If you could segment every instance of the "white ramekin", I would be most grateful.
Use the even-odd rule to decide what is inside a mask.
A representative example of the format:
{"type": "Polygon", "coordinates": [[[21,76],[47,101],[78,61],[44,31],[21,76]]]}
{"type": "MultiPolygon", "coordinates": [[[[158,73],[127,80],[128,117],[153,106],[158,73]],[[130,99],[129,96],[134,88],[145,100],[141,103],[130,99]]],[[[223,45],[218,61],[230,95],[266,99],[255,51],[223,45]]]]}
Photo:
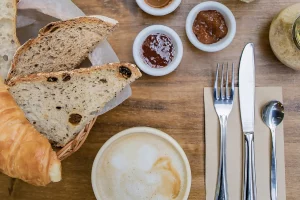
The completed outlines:
{"type": "Polygon", "coordinates": [[[158,16],[163,16],[168,14],[172,12],[180,5],[181,1],[182,0],[172,0],[172,2],[168,5],[162,8],[154,8],[148,5],[145,1],[146,0],[136,0],[136,2],[141,9],[145,12],[151,15],[158,16]]]}
{"type": "Polygon", "coordinates": [[[99,161],[105,150],[115,141],[124,136],[135,133],[143,133],[152,134],[158,136],[167,141],[177,150],[181,157],[184,163],[185,169],[186,169],[187,183],[186,189],[183,200],[187,200],[190,192],[191,186],[191,182],[192,178],[190,165],[187,157],[185,153],[179,144],[172,137],[165,133],[159,130],[153,128],[145,127],[137,127],[128,129],[125,130],[120,132],[109,139],[101,148],[97,154],[95,159],[93,163],[91,178],[92,180],[92,187],[97,200],[104,200],[99,195],[96,182],[97,178],[101,178],[102,177],[97,177],[97,169],[99,161]]]}
{"type": "Polygon", "coordinates": [[[154,76],[161,76],[169,74],[177,68],[181,61],[183,56],[183,47],[182,42],[178,34],[172,29],[166,26],[160,25],[152,25],[142,30],[137,36],[134,42],[133,47],[133,55],[135,62],[140,69],[147,74],[154,76]],[[141,55],[141,51],[142,45],[145,40],[148,36],[152,34],[156,34],[157,33],[162,33],[166,35],[172,40],[175,50],[175,54],[173,60],[170,64],[165,67],[161,68],[153,68],[147,65],[144,61],[141,55]]]}
{"type": "Polygon", "coordinates": [[[236,21],[234,16],[232,12],[224,5],[220,3],[211,1],[207,1],[199,4],[192,9],[189,14],[186,20],[186,33],[191,43],[197,48],[203,51],[210,52],[216,52],[221,50],[227,47],[232,41],[235,35],[236,31],[236,21]],[[193,32],[193,24],[195,20],[198,13],[204,10],[215,10],[221,13],[223,16],[225,20],[226,24],[228,28],[228,32],[226,36],[222,39],[216,43],[210,44],[204,44],[199,41],[196,36],[193,32]]]}

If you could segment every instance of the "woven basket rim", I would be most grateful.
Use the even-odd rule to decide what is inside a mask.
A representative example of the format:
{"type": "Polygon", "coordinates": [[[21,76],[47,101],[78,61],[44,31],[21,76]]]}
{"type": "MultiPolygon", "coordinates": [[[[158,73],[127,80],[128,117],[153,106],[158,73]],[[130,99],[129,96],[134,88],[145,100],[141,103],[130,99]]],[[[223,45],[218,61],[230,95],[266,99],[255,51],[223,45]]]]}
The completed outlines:
{"type": "Polygon", "coordinates": [[[90,121],[77,135],[74,139],[69,142],[63,147],[59,150],[57,152],[57,156],[60,161],[64,160],[65,159],[80,149],[80,148],[83,144],[87,138],[92,128],[96,121],[97,117],[96,117],[90,121]]]}

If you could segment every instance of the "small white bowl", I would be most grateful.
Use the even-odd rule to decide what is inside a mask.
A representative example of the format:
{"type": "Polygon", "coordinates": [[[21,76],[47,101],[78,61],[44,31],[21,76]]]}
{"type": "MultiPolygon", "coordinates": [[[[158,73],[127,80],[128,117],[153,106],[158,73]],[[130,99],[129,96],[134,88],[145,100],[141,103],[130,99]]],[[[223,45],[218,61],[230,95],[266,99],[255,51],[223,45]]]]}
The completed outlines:
{"type": "Polygon", "coordinates": [[[99,193],[97,185],[97,170],[99,161],[104,153],[106,149],[108,149],[112,143],[123,137],[131,134],[142,133],[151,134],[159,137],[167,141],[168,142],[176,149],[183,161],[184,166],[186,171],[186,186],[184,195],[183,200],[187,200],[190,192],[191,187],[191,183],[192,177],[190,165],[187,157],[181,146],[177,143],[177,141],[167,134],[157,129],[152,128],[148,127],[136,127],[134,128],[130,128],[120,132],[112,137],[107,141],[105,143],[98,152],[95,159],[93,163],[91,176],[92,182],[92,187],[97,200],[102,200],[99,193]]]}
{"type": "Polygon", "coordinates": [[[192,44],[197,48],[203,51],[210,52],[216,52],[221,50],[227,47],[232,41],[235,35],[236,31],[236,21],[234,16],[232,12],[224,5],[220,3],[211,1],[207,1],[199,4],[192,9],[189,14],[186,20],[186,32],[189,39],[192,44]],[[193,32],[193,24],[199,12],[204,10],[215,10],[221,13],[223,16],[225,20],[226,24],[228,28],[228,32],[226,36],[224,38],[217,42],[212,44],[204,44],[199,41],[196,36],[193,32]]]}
{"type": "Polygon", "coordinates": [[[163,16],[168,14],[172,12],[180,5],[181,1],[182,0],[172,0],[172,2],[168,5],[162,8],[156,8],[152,7],[145,2],[145,0],[136,0],[136,2],[141,9],[145,12],[151,15],[158,16],[163,16]]]}
{"type": "Polygon", "coordinates": [[[137,65],[141,70],[147,74],[154,76],[161,76],[169,74],[177,68],[181,61],[183,56],[183,47],[182,42],[178,34],[172,29],[166,26],[160,25],[152,25],[142,30],[137,36],[134,42],[133,47],[133,56],[135,61],[137,65]],[[162,33],[168,36],[171,40],[174,46],[175,50],[174,58],[173,58],[172,62],[165,67],[161,68],[153,68],[149,66],[149,65],[145,63],[141,55],[141,51],[142,45],[147,37],[152,34],[156,34],[157,33],[162,33]]]}

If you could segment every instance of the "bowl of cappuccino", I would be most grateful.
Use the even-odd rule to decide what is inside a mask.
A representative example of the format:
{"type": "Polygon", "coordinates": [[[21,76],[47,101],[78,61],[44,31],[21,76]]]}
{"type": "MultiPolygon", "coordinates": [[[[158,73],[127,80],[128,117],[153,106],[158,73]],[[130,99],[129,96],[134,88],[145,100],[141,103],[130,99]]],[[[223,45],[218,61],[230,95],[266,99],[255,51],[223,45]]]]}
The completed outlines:
{"type": "Polygon", "coordinates": [[[149,200],[153,199],[158,200],[187,200],[190,192],[191,184],[191,170],[189,162],[185,153],[178,143],[171,137],[165,133],[156,129],[145,127],[137,127],[122,131],[111,138],[105,143],[99,151],[94,161],[91,176],[93,190],[97,200],[149,200]]]}

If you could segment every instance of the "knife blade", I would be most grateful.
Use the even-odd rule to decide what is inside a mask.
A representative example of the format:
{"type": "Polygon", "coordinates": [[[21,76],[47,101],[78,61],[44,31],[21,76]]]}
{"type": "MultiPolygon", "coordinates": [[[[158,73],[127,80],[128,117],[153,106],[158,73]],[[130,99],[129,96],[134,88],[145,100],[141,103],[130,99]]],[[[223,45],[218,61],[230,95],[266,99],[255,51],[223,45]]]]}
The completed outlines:
{"type": "Polygon", "coordinates": [[[240,105],[242,124],[243,132],[254,132],[254,119],[255,87],[255,74],[254,51],[254,46],[251,42],[245,46],[245,47],[242,54],[240,62],[239,75],[239,91],[240,105]]]}
{"type": "Polygon", "coordinates": [[[239,77],[239,93],[240,107],[242,126],[243,131],[244,135],[244,176],[243,199],[246,200],[256,200],[256,185],[255,174],[254,151],[254,119],[255,97],[255,67],[254,44],[250,43],[245,46],[242,54],[240,62],[239,77]]]}

